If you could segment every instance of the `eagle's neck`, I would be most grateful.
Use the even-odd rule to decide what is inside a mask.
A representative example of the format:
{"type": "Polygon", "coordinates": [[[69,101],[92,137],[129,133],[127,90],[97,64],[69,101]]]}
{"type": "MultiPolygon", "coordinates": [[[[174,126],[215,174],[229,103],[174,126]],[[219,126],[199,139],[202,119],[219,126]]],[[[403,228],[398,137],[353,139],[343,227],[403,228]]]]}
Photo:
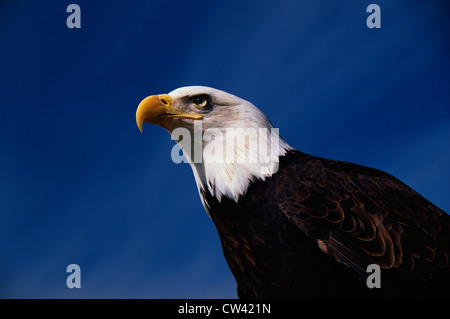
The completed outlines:
{"type": "MultiPolygon", "coordinates": [[[[203,192],[208,192],[220,202],[224,196],[237,202],[240,196],[244,195],[251,182],[257,179],[263,180],[278,171],[279,158],[292,148],[279,136],[278,130],[270,126],[269,128],[224,129],[211,132],[205,132],[201,138],[202,150],[201,160],[195,159],[192,153],[183,149],[184,153],[192,168],[200,195],[207,212],[208,206],[203,197],[203,192]]],[[[190,150],[195,149],[194,141],[190,150]]]]}

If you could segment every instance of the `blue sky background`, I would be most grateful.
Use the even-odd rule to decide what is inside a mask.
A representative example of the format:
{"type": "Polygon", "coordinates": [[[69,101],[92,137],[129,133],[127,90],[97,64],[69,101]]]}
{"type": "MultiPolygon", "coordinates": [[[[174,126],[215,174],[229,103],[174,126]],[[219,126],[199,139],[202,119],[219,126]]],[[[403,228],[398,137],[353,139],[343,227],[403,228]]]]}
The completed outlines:
{"type": "Polygon", "coordinates": [[[235,282],[224,259],[215,227],[201,206],[189,164],[174,164],[169,157],[173,144],[168,133],[156,126],[145,125],[143,134],[136,128],[135,111],[138,104],[147,95],[167,92],[184,85],[206,85],[228,91],[252,102],[264,111],[289,144],[309,154],[354,162],[384,170],[399,178],[446,211],[450,212],[450,30],[448,1],[321,1],[116,1],[1,1],[0,6],[0,298],[236,298],[235,282]],[[81,266],[81,289],[68,289],[66,267],[73,262],[81,266]],[[81,6],[81,29],[68,29],[66,7],[74,2],[81,6]],[[366,7],[374,2],[381,6],[381,29],[368,29],[366,7]]]}

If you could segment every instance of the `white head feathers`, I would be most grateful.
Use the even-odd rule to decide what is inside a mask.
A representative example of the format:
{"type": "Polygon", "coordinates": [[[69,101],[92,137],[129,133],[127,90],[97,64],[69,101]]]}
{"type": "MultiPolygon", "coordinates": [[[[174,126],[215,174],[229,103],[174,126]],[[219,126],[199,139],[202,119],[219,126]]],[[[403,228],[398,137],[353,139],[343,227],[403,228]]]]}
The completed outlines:
{"type": "Polygon", "coordinates": [[[245,193],[251,181],[258,179],[262,180],[278,171],[279,158],[292,148],[283,140],[267,118],[259,109],[249,102],[223,91],[207,87],[197,86],[190,86],[177,89],[169,93],[173,104],[173,108],[186,112],[203,114],[203,120],[183,119],[178,119],[165,126],[181,147],[186,158],[192,167],[198,189],[208,191],[220,201],[225,196],[236,201],[245,193]],[[188,133],[189,137],[184,136],[188,133]]]}

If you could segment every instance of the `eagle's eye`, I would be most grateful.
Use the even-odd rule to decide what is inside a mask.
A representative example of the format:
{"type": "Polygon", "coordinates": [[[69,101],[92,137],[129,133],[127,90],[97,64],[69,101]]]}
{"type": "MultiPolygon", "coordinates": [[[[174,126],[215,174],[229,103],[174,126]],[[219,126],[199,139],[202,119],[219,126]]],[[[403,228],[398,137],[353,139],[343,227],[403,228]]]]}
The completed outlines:
{"type": "Polygon", "coordinates": [[[200,95],[193,98],[193,102],[197,108],[204,109],[208,108],[210,105],[208,97],[205,95],[200,95]]]}

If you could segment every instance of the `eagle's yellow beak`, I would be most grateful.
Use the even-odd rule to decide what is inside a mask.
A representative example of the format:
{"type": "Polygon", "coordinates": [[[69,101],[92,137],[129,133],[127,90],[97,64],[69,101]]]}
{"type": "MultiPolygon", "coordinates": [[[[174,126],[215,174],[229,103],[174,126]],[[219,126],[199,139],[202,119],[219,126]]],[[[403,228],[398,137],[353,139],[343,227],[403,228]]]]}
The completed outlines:
{"type": "Polygon", "coordinates": [[[179,118],[202,119],[204,117],[199,114],[193,114],[189,113],[181,112],[171,107],[172,103],[172,99],[170,95],[166,94],[161,94],[159,95],[155,95],[149,96],[142,100],[139,105],[136,112],[136,122],[139,129],[142,134],[143,128],[143,123],[145,122],[155,124],[160,124],[162,123],[170,118],[178,117],[179,118]]]}

